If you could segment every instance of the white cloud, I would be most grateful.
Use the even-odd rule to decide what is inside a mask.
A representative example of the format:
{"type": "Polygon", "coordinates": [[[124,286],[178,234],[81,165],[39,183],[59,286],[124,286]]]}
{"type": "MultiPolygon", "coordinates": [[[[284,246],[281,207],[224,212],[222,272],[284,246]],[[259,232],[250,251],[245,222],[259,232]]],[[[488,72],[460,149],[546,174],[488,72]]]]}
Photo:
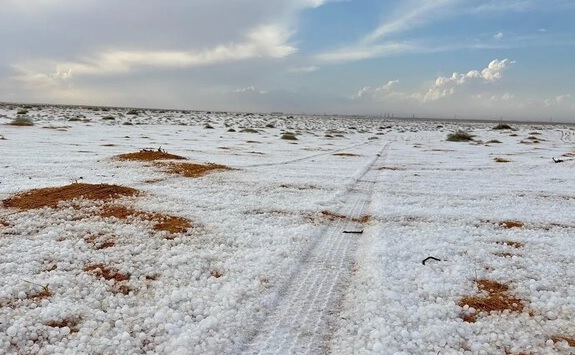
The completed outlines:
{"type": "Polygon", "coordinates": [[[502,71],[507,67],[515,62],[508,59],[500,60],[496,59],[491,61],[488,66],[480,71],[478,70],[471,70],[464,74],[455,72],[449,77],[438,77],[426,93],[421,96],[424,102],[431,101],[435,101],[452,95],[456,92],[456,87],[461,86],[470,81],[494,82],[501,79],[502,71]]]}
{"type": "Polygon", "coordinates": [[[448,9],[458,1],[454,0],[437,0],[433,1],[421,0],[407,0],[402,2],[398,9],[389,17],[383,20],[379,26],[361,38],[357,43],[346,46],[317,55],[317,59],[327,62],[346,62],[381,57],[419,50],[418,46],[409,41],[392,40],[389,38],[425,25],[430,22],[434,21],[438,21],[448,13],[448,9]]]}
{"type": "Polygon", "coordinates": [[[391,92],[394,86],[396,86],[399,82],[399,80],[390,80],[384,85],[379,87],[373,88],[366,86],[361,89],[350,98],[354,99],[354,100],[363,98],[367,97],[376,98],[384,95],[391,92]]]}
{"type": "Polygon", "coordinates": [[[545,107],[549,107],[563,104],[567,102],[573,97],[569,94],[563,94],[557,96],[553,98],[546,99],[544,102],[545,107]]]}
{"type": "Polygon", "coordinates": [[[534,7],[533,0],[489,0],[487,1],[483,1],[482,4],[471,9],[471,13],[485,13],[508,12],[512,11],[515,12],[522,12],[534,7]]]}
{"type": "Polygon", "coordinates": [[[505,93],[501,96],[501,100],[505,101],[509,101],[514,99],[515,97],[515,95],[509,93],[505,93]]]}
{"type": "Polygon", "coordinates": [[[437,0],[433,1],[423,0],[413,0],[403,2],[401,9],[397,11],[394,17],[383,21],[381,25],[363,38],[362,43],[373,43],[379,40],[392,35],[414,29],[415,27],[419,27],[431,21],[435,21],[439,20],[440,14],[439,10],[443,10],[447,7],[456,3],[456,0],[437,0]]]}
{"type": "Polygon", "coordinates": [[[337,50],[320,54],[315,57],[321,61],[334,63],[354,61],[378,57],[382,57],[391,55],[395,55],[415,50],[415,46],[407,43],[385,43],[387,44],[373,45],[360,45],[353,47],[342,48],[337,50]]]}
{"type": "Polygon", "coordinates": [[[321,68],[317,66],[305,66],[303,67],[293,67],[288,69],[289,72],[292,73],[309,73],[317,71],[321,68]]]}
{"type": "Polygon", "coordinates": [[[232,92],[235,93],[253,93],[265,95],[270,91],[258,89],[253,86],[249,86],[247,87],[241,88],[233,90],[232,92]]]}
{"type": "Polygon", "coordinates": [[[504,38],[504,34],[501,32],[498,33],[493,36],[494,39],[498,40],[502,40],[504,38]]]}
{"type": "MultiPolygon", "coordinates": [[[[50,66],[58,68],[57,72],[66,73],[67,77],[86,75],[101,75],[125,73],[140,67],[153,67],[160,68],[204,66],[227,62],[239,61],[256,58],[282,58],[297,52],[296,48],[287,43],[290,34],[275,26],[261,26],[248,33],[244,42],[234,44],[220,45],[201,51],[168,51],[146,50],[135,51],[121,50],[112,50],[76,61],[57,63],[38,63],[43,67],[50,66]]],[[[35,68],[37,63],[12,65],[20,74],[15,78],[26,82],[38,76],[49,76],[54,74],[46,74],[35,68]]]]}

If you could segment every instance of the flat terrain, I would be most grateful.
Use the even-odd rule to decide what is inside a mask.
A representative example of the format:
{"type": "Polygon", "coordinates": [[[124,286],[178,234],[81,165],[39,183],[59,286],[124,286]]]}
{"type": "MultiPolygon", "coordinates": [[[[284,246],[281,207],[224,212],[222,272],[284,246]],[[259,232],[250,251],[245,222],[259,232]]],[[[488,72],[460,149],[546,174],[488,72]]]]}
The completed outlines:
{"type": "Polygon", "coordinates": [[[275,116],[250,114],[55,107],[30,107],[25,114],[20,106],[0,105],[0,226],[0,353],[29,354],[196,354],[281,353],[339,354],[572,354],[575,350],[575,130],[568,125],[512,124],[512,129],[494,129],[495,123],[402,121],[385,119],[275,116]],[[448,135],[461,130],[472,134],[472,140],[451,142],[448,135]],[[11,125],[16,117],[33,125],[11,125]]]}

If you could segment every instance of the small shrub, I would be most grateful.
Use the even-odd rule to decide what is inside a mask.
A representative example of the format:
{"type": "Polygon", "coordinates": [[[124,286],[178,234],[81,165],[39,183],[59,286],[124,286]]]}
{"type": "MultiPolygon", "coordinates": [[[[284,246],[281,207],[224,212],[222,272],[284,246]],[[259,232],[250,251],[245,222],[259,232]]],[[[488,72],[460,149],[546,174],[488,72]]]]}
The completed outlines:
{"type": "Polygon", "coordinates": [[[473,136],[467,132],[460,130],[453,133],[448,134],[447,139],[447,141],[457,142],[466,141],[471,141],[473,140],[473,136]]]}
{"type": "Polygon", "coordinates": [[[24,116],[21,116],[14,118],[10,124],[10,125],[17,126],[32,126],[35,124],[34,123],[31,118],[24,116]]]}
{"type": "Polygon", "coordinates": [[[501,141],[497,140],[489,140],[491,141],[487,141],[486,144],[498,144],[502,143],[501,141]]]}
{"type": "Polygon", "coordinates": [[[289,132],[285,132],[281,137],[281,139],[288,140],[298,140],[294,133],[289,132]]]}
{"type": "Polygon", "coordinates": [[[130,110],[125,114],[132,115],[138,115],[139,113],[139,111],[134,109],[130,110]]]}
{"type": "Polygon", "coordinates": [[[493,161],[500,163],[506,163],[511,161],[504,158],[497,157],[493,159],[495,160],[493,161]]]}
{"type": "Polygon", "coordinates": [[[102,120],[115,120],[115,117],[111,116],[106,116],[102,117],[102,120]]]}
{"type": "Polygon", "coordinates": [[[26,109],[20,109],[22,110],[18,110],[17,113],[19,115],[25,115],[29,113],[30,112],[26,109]]]}
{"type": "Polygon", "coordinates": [[[513,129],[510,125],[502,123],[500,123],[494,127],[493,126],[493,130],[511,130],[513,129]]]}

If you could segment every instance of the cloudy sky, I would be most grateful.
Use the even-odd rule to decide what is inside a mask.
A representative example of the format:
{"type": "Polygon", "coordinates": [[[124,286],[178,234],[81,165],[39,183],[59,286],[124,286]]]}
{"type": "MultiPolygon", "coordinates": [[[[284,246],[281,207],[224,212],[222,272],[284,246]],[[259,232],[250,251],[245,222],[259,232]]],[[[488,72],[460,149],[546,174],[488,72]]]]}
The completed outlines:
{"type": "Polygon", "coordinates": [[[0,101],[56,103],[268,112],[364,114],[472,118],[534,119],[575,122],[575,0],[138,0],[0,0],[0,101]]]}

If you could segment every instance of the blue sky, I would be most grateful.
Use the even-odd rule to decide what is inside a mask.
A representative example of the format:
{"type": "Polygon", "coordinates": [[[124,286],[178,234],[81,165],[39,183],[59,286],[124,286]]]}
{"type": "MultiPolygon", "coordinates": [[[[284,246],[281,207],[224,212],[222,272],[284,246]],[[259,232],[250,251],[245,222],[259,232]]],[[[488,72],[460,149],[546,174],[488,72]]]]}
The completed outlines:
{"type": "Polygon", "coordinates": [[[527,119],[575,122],[575,20],[575,2],[571,0],[388,0],[122,0],[0,0],[0,101],[84,104],[233,111],[363,114],[406,116],[527,119]]]}

